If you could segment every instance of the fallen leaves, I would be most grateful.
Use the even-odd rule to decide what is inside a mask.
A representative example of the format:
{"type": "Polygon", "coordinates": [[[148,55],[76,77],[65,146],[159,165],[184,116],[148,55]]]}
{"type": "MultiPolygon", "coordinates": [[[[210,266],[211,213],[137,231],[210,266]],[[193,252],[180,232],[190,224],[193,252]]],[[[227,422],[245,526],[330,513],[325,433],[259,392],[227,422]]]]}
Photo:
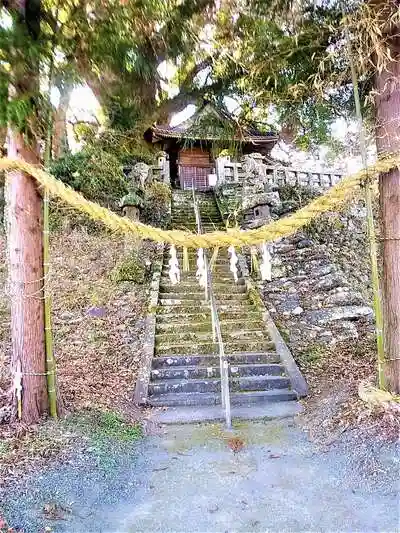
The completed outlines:
{"type": "Polygon", "coordinates": [[[54,318],[58,323],[54,330],[60,388],[68,409],[91,407],[119,408],[130,400],[141,356],[143,324],[147,298],[145,288],[136,286],[131,282],[116,284],[111,280],[110,273],[118,261],[128,252],[125,238],[105,233],[90,235],[83,231],[74,231],[65,235],[59,235],[53,242],[52,258],[53,270],[53,295],[54,318]]]}
{"type": "Polygon", "coordinates": [[[42,509],[43,515],[46,519],[53,520],[64,520],[66,519],[65,515],[71,511],[63,506],[55,502],[51,502],[45,504],[42,509]]]}
{"type": "MultiPolygon", "coordinates": [[[[51,278],[49,284],[51,289],[53,310],[52,315],[54,343],[57,366],[57,380],[61,396],[67,412],[87,408],[106,408],[124,412],[131,421],[140,417],[139,411],[132,407],[132,393],[141,357],[143,328],[147,299],[146,287],[136,285],[130,282],[115,284],[109,276],[114,267],[130,250],[124,237],[112,235],[108,232],[89,234],[84,229],[69,231],[52,235],[51,252],[51,278]]],[[[61,453],[73,437],[50,425],[39,431],[35,428],[24,428],[20,423],[4,424],[0,425],[0,478],[2,483],[34,463],[40,466],[48,458],[61,453]]],[[[11,382],[9,372],[10,347],[9,314],[7,299],[1,299],[0,304],[0,407],[9,405],[10,397],[8,393],[11,382]]],[[[6,263],[4,235],[0,235],[0,265],[6,263]]],[[[6,284],[6,266],[0,269],[0,283],[6,284]]],[[[143,253],[148,257],[152,252],[151,245],[143,244],[143,253]]]]}
{"type": "Polygon", "coordinates": [[[302,417],[303,425],[308,431],[311,438],[315,440],[331,443],[336,441],[340,435],[350,429],[356,429],[362,435],[372,435],[390,441],[397,439],[400,431],[400,418],[398,410],[394,411],[370,406],[360,399],[358,394],[360,384],[364,381],[375,381],[377,369],[376,356],[376,343],[374,335],[370,333],[366,325],[366,331],[361,333],[357,343],[350,341],[342,341],[332,348],[327,348],[317,367],[310,365],[302,369],[310,388],[310,396],[303,401],[306,408],[305,413],[302,417]]]}
{"type": "Polygon", "coordinates": [[[234,453],[238,453],[239,452],[244,448],[245,444],[245,442],[239,437],[230,437],[227,442],[228,446],[234,453]]]}

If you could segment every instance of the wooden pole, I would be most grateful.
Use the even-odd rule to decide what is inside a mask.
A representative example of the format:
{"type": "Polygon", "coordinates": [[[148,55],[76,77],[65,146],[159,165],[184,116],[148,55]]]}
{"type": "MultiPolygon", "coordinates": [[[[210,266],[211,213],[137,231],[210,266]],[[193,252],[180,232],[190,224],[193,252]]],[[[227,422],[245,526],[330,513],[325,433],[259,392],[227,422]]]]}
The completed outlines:
{"type": "MultiPolygon", "coordinates": [[[[47,410],[44,327],[42,200],[34,180],[23,172],[16,171],[6,174],[6,221],[9,268],[9,285],[11,316],[11,336],[12,346],[11,369],[14,385],[14,394],[18,395],[19,385],[22,385],[22,397],[19,403],[22,421],[27,424],[36,423],[47,410]]],[[[12,49],[12,63],[13,85],[10,89],[10,98],[16,100],[39,92],[39,63],[32,59],[32,54],[27,54],[26,46],[31,46],[38,43],[40,30],[40,1],[21,0],[16,8],[15,32],[25,33],[27,41],[25,46],[18,44],[12,49]]],[[[39,164],[39,148],[34,136],[23,135],[11,124],[8,131],[8,157],[22,159],[33,164],[39,164]]]]}
{"type": "MultiPolygon", "coordinates": [[[[44,284],[44,310],[45,332],[46,369],[47,375],[47,389],[48,395],[49,413],[53,418],[57,418],[57,400],[56,377],[56,363],[54,353],[51,314],[52,306],[51,293],[49,289],[50,263],[50,244],[49,203],[50,199],[48,190],[46,188],[43,193],[43,262],[44,284]]],[[[53,37],[48,79],[48,104],[49,108],[47,120],[47,134],[46,138],[44,162],[46,168],[48,169],[50,165],[52,157],[53,115],[51,104],[51,89],[53,80],[54,64],[54,57],[57,34],[54,32],[53,37]]],[[[58,7],[57,5],[56,16],[56,22],[58,19],[58,7]]]]}
{"type": "MultiPolygon", "coordinates": [[[[386,359],[384,371],[387,389],[394,394],[400,394],[400,171],[396,167],[391,171],[380,176],[380,202],[382,225],[383,255],[384,337],[386,359]]],[[[390,152],[399,153],[400,149],[400,47],[399,28],[390,22],[390,14],[393,9],[398,9],[393,2],[385,0],[375,0],[370,4],[377,9],[382,22],[382,37],[385,41],[388,51],[385,68],[377,68],[375,79],[375,128],[376,142],[379,156],[390,152]]]]}
{"type": "MultiPolygon", "coordinates": [[[[384,373],[385,357],[383,331],[383,320],[382,299],[380,286],[378,260],[378,254],[375,233],[375,226],[373,209],[372,188],[372,184],[369,180],[365,185],[365,199],[367,215],[367,229],[371,268],[371,276],[375,317],[375,325],[377,344],[378,376],[378,385],[380,389],[385,389],[385,380],[384,373]]],[[[363,121],[360,96],[358,86],[358,78],[354,62],[349,33],[346,33],[348,56],[350,64],[357,120],[358,124],[361,154],[364,170],[368,167],[366,140],[363,121]]]]}

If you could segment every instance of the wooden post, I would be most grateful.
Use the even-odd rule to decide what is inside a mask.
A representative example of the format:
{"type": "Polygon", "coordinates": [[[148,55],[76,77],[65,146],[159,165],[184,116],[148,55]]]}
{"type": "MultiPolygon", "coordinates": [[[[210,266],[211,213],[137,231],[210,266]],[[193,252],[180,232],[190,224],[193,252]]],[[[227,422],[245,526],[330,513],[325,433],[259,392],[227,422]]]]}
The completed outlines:
{"type": "MultiPolygon", "coordinates": [[[[382,223],[383,256],[383,286],[384,308],[384,339],[386,359],[384,370],[387,389],[394,393],[400,394],[400,215],[400,170],[396,168],[391,171],[380,176],[380,203],[382,223]]],[[[388,58],[384,69],[377,69],[375,84],[375,110],[376,144],[380,155],[391,152],[400,153],[400,41],[398,37],[398,28],[388,23],[390,12],[396,6],[386,0],[376,0],[370,3],[380,10],[380,15],[382,19],[383,36],[388,50],[388,58]]]]}
{"type": "MultiPolygon", "coordinates": [[[[47,409],[47,399],[45,365],[43,274],[42,200],[33,179],[21,171],[13,171],[6,176],[6,215],[9,268],[9,284],[11,311],[11,331],[12,347],[11,374],[13,379],[17,368],[22,368],[22,421],[28,424],[35,423],[47,409]]],[[[10,131],[8,149],[8,156],[12,158],[21,158],[31,163],[39,163],[37,150],[28,148],[20,134],[10,131]]]]}
{"type": "MultiPolygon", "coordinates": [[[[9,268],[9,286],[11,313],[11,339],[12,343],[11,374],[14,381],[14,394],[18,388],[20,376],[22,380],[22,399],[18,406],[18,410],[24,423],[29,424],[38,422],[42,414],[47,411],[47,400],[45,358],[43,280],[43,265],[42,200],[34,180],[23,172],[15,171],[7,174],[6,181],[6,221],[9,268]]],[[[26,43],[13,49],[12,67],[14,84],[10,89],[10,98],[17,99],[39,93],[39,63],[32,58],[34,54],[26,54],[26,47],[35,45],[39,42],[40,22],[40,1],[21,0],[18,4],[15,20],[15,31],[27,34],[26,43]]],[[[28,135],[23,135],[10,124],[8,135],[8,154],[9,158],[22,159],[33,164],[39,164],[39,147],[34,135],[28,143],[28,135]]]]}

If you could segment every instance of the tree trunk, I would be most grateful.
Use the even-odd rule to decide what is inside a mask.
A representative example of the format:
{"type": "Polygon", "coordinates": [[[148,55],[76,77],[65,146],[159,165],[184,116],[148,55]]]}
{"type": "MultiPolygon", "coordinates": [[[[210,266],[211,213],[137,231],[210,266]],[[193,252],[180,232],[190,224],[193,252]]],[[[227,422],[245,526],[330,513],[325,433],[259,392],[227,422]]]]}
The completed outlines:
{"type": "MultiPolygon", "coordinates": [[[[394,393],[400,393],[400,214],[400,170],[396,168],[391,171],[380,176],[380,201],[382,225],[383,253],[383,288],[384,310],[384,334],[386,361],[384,372],[387,389],[394,393]]],[[[375,85],[376,91],[375,101],[376,105],[376,142],[379,155],[392,152],[400,153],[400,40],[398,36],[398,28],[387,27],[386,39],[391,59],[383,70],[377,72],[375,85]]],[[[393,7],[386,0],[378,3],[384,9],[393,7]]],[[[387,23],[382,20],[382,26],[387,23]]]]}
{"type": "Polygon", "coordinates": [[[53,137],[53,147],[52,152],[55,159],[59,158],[68,151],[67,125],[66,120],[71,95],[73,88],[73,84],[63,83],[58,85],[60,92],[60,98],[59,105],[56,111],[55,115],[53,137]]]}
{"type": "MultiPolygon", "coordinates": [[[[9,269],[9,286],[11,305],[11,325],[12,347],[11,370],[13,379],[22,371],[22,405],[21,420],[27,424],[36,423],[47,408],[47,399],[45,365],[43,280],[42,200],[34,180],[23,172],[15,171],[7,174],[6,191],[6,211],[9,269]]],[[[10,89],[11,98],[16,99],[39,93],[39,74],[38,63],[34,62],[28,63],[30,55],[23,49],[16,46],[12,52],[12,63],[13,85],[10,89]]],[[[18,3],[15,32],[25,32],[28,46],[33,46],[39,40],[40,16],[40,2],[36,0],[25,0],[18,3]]],[[[8,135],[8,157],[16,159],[22,159],[34,164],[40,163],[38,144],[34,136],[27,133],[23,135],[10,125],[8,135]]]]}

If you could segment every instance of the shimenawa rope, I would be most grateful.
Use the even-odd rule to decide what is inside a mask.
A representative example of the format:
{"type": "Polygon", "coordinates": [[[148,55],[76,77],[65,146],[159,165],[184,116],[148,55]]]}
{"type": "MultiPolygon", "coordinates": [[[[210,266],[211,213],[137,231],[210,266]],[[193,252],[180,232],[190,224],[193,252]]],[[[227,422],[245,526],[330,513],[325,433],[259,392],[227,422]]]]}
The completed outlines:
{"type": "Polygon", "coordinates": [[[225,231],[218,231],[202,234],[195,234],[188,231],[164,230],[122,217],[106,208],[86,199],[80,194],[40,168],[24,161],[5,158],[0,159],[0,170],[12,171],[21,170],[32,176],[40,186],[46,189],[52,196],[61,200],[75,209],[85,213],[95,220],[100,221],[114,231],[126,234],[131,233],[143,239],[148,239],[158,242],[163,242],[186,248],[208,248],[251,245],[255,245],[273,241],[279,238],[289,236],[323,213],[337,210],[353,198],[355,194],[366,180],[381,173],[387,172],[400,164],[400,155],[388,155],[369,167],[344,178],[323,195],[318,197],[291,215],[269,223],[259,228],[245,231],[238,229],[229,229],[225,231]]]}

